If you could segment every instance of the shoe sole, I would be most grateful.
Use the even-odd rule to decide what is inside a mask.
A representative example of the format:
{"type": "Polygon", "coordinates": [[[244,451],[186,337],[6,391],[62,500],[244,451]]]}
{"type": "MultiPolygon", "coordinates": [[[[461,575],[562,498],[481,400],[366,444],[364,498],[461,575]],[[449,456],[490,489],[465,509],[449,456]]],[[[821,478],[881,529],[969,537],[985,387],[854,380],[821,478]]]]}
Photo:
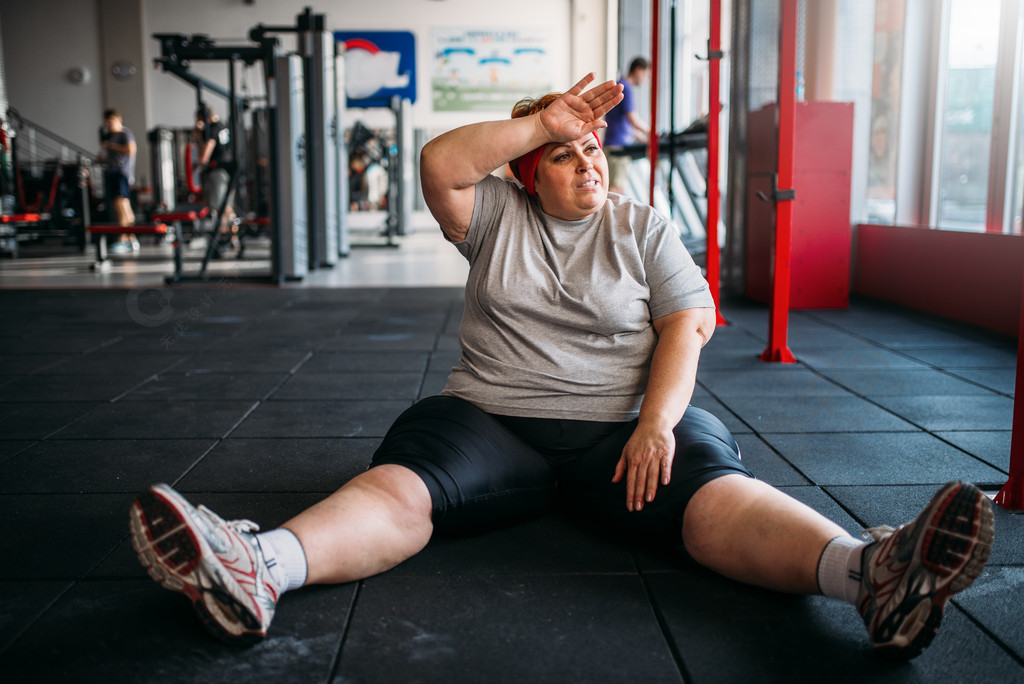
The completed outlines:
{"type": "Polygon", "coordinates": [[[178,497],[168,488],[157,486],[139,496],[133,503],[130,512],[130,527],[132,544],[142,565],[153,579],[166,589],[180,593],[188,597],[203,626],[214,636],[231,645],[246,646],[258,643],[267,635],[252,610],[231,594],[232,590],[244,593],[243,589],[222,573],[211,573],[204,558],[215,558],[215,554],[204,539],[192,530],[178,497]],[[219,574],[226,591],[218,588],[216,581],[211,581],[210,576],[219,574]]]}
{"type": "Polygon", "coordinates": [[[990,502],[983,492],[970,483],[954,482],[948,484],[934,496],[926,509],[932,512],[929,518],[917,522],[925,527],[918,541],[920,549],[916,554],[931,577],[921,578],[919,569],[908,584],[908,591],[913,590],[914,580],[926,579],[943,585],[937,591],[918,602],[899,606],[875,632],[897,623],[900,629],[884,643],[876,644],[876,652],[887,657],[909,659],[918,656],[934,639],[942,620],[946,604],[953,595],[969,587],[981,573],[989,557],[994,536],[994,516],[990,502]]]}

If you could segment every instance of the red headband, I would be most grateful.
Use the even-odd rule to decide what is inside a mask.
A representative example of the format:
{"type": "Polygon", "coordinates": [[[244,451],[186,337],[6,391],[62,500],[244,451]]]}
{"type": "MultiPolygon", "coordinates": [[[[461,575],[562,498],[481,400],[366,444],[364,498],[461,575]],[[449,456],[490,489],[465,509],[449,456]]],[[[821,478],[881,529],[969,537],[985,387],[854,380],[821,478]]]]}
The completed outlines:
{"type": "MultiPolygon", "coordinates": [[[[535,181],[536,172],[541,157],[547,145],[543,145],[510,162],[509,166],[513,174],[523,185],[529,195],[536,196],[535,181]]],[[[601,143],[596,131],[593,134],[600,148],[601,143]]]]}

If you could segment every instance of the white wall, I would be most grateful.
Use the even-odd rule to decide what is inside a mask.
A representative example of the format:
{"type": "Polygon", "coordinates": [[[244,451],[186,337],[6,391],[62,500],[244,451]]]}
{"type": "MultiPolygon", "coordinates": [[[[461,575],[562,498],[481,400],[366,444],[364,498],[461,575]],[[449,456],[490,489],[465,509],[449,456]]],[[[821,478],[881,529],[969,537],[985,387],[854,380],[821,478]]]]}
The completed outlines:
{"type": "MultiPolygon", "coordinates": [[[[7,90],[9,105],[28,119],[89,150],[98,150],[98,130],[102,122],[103,107],[99,15],[96,0],[0,0],[0,10],[7,90]],[[76,86],[67,79],[67,72],[74,67],[83,67],[91,73],[89,82],[76,86]]],[[[137,133],[144,132],[144,123],[125,121],[137,133]]]]}
{"type": "MultiPolygon", "coordinates": [[[[256,24],[292,26],[308,4],[315,13],[325,13],[329,30],[409,30],[417,41],[418,98],[412,112],[413,126],[435,133],[474,121],[507,117],[508,111],[470,113],[434,112],[431,104],[432,28],[546,28],[550,33],[552,88],[566,89],[587,71],[595,71],[600,79],[616,77],[613,39],[617,0],[377,0],[252,0],[252,4],[237,0],[0,0],[0,14],[9,103],[26,117],[89,150],[96,150],[102,110],[108,105],[126,109],[125,121],[140,141],[138,176],[148,176],[146,132],[158,125],[181,127],[192,125],[195,91],[177,78],[151,67],[160,48],[152,33],[205,33],[222,45],[234,39],[249,45],[248,32],[256,24]],[[114,82],[107,63],[127,56],[136,64],[137,76],[125,82],[114,82]],[[85,67],[92,76],[87,84],[73,85],[66,77],[72,67],[85,67]],[[133,22],[142,22],[141,53],[125,33],[133,22]],[[112,13],[126,18],[112,29],[103,17],[112,13]]],[[[229,79],[224,63],[194,63],[194,71],[226,87],[229,79]]],[[[350,121],[358,117],[371,126],[390,126],[393,118],[386,110],[362,110],[350,113],[350,121]]],[[[262,93],[262,69],[255,68],[248,78],[249,93],[262,93]]],[[[281,34],[282,46],[294,50],[294,35],[281,34]]],[[[224,100],[211,95],[209,102],[223,113],[224,100]]],[[[247,82],[239,69],[239,89],[247,82]]]]}
{"type": "MultiPolygon", "coordinates": [[[[570,0],[516,0],[512,2],[496,2],[492,0],[351,0],[254,0],[254,5],[245,5],[239,0],[143,0],[145,4],[145,28],[147,36],[157,33],[204,33],[225,44],[234,37],[248,43],[247,34],[256,24],[292,26],[306,6],[326,16],[328,30],[407,30],[415,35],[417,54],[417,101],[412,110],[413,126],[436,132],[474,121],[505,117],[509,112],[477,113],[432,112],[430,78],[433,61],[431,50],[431,30],[436,27],[466,27],[499,28],[545,26],[551,31],[553,85],[556,90],[571,86],[570,0]]],[[[150,125],[184,126],[190,123],[194,109],[194,90],[173,76],[157,72],[151,76],[147,95],[151,117],[150,125]]],[[[226,65],[194,63],[195,72],[226,87],[228,78],[226,65]]],[[[389,126],[394,120],[387,110],[369,110],[352,113],[371,125],[389,126]]],[[[595,29],[588,20],[588,31],[593,34],[594,45],[588,54],[596,54],[595,46],[605,46],[605,29],[603,23],[595,29]]],[[[158,55],[159,44],[151,38],[145,43],[149,60],[158,55]]],[[[252,92],[257,92],[262,71],[258,68],[252,72],[252,92]]],[[[294,38],[281,33],[282,45],[294,49],[294,38]]],[[[213,96],[210,103],[223,113],[223,99],[213,96]]],[[[603,71],[603,51],[601,56],[590,70],[603,71]]],[[[602,6],[607,0],[584,0],[602,6]]],[[[599,12],[593,10],[588,16],[596,19],[599,12]]]]}

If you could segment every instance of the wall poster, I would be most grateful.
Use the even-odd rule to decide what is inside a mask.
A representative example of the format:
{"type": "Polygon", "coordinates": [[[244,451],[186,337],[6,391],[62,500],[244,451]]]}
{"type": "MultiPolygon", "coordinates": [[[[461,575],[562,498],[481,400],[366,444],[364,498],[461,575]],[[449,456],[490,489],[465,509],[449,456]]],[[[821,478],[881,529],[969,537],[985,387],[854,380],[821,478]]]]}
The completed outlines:
{"type": "Polygon", "coordinates": [[[432,78],[433,111],[481,111],[509,113],[513,105],[524,96],[540,96],[552,90],[549,32],[542,28],[435,28],[432,33],[434,64],[432,78]]]}

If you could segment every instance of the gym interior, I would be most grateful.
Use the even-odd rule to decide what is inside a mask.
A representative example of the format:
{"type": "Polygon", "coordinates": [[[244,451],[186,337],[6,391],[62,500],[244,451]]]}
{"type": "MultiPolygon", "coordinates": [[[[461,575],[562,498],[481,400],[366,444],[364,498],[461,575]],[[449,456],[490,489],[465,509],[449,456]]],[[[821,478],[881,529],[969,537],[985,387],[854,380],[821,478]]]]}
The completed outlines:
{"type": "Polygon", "coordinates": [[[1024,577],[1024,408],[1015,407],[1024,273],[1024,3],[1020,0],[524,0],[507,4],[460,0],[321,1],[3,0],[0,4],[0,514],[6,522],[0,550],[0,658],[7,681],[292,681],[399,682],[626,681],[1024,681],[1024,635],[1018,609],[1024,577]],[[418,153],[431,138],[461,125],[506,117],[517,98],[567,89],[585,73],[617,80],[638,54],[650,60],[650,79],[637,87],[637,113],[658,134],[631,147],[627,193],[668,218],[712,285],[719,325],[701,357],[692,403],[719,416],[736,437],[749,470],[851,531],[910,520],[941,483],[973,481],[995,500],[996,540],[985,573],[951,601],[934,645],[911,663],[894,664],[874,655],[856,610],[823,597],[791,596],[750,588],[705,571],[678,552],[621,540],[556,513],[469,538],[436,537],[421,554],[382,575],[355,583],[310,588],[285,597],[266,641],[241,651],[213,641],[199,628],[186,600],[153,584],[131,550],[126,514],[137,493],[160,481],[225,515],[275,527],[365,470],[392,419],[417,400],[440,392],[458,354],[468,264],[439,231],[420,192],[418,153]],[[106,182],[106,110],[113,108],[136,140],[128,224],[120,220],[106,182]],[[222,135],[221,191],[210,190],[203,129],[222,135]]]}

